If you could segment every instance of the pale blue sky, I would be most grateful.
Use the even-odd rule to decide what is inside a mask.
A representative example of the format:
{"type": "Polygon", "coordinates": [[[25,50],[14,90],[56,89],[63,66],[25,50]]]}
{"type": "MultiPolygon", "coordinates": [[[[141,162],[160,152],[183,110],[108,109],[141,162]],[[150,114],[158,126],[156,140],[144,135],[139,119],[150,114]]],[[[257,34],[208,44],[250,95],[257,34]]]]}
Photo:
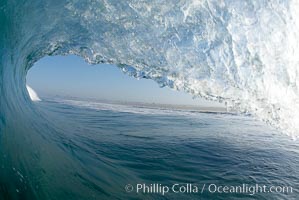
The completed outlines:
{"type": "Polygon", "coordinates": [[[178,92],[166,87],[161,89],[156,82],[146,79],[142,79],[138,80],[123,73],[120,69],[113,65],[108,65],[104,64],[100,65],[88,65],[82,58],[75,56],[56,56],[54,57],[46,57],[36,63],[33,68],[31,68],[27,76],[27,84],[33,88],[41,97],[57,95],[64,96],[83,97],[112,100],[138,102],[172,104],[199,105],[217,106],[219,104],[208,102],[199,98],[193,99],[191,95],[184,92],[178,92]]]}

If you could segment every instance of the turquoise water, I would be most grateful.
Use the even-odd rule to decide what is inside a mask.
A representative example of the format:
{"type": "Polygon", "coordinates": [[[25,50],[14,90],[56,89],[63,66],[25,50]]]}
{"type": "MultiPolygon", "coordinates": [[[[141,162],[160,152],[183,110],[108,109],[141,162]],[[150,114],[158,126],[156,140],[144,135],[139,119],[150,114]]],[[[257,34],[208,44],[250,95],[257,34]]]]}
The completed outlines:
{"type": "MultiPolygon", "coordinates": [[[[298,142],[279,133],[249,116],[242,116],[225,113],[204,113],[181,110],[150,108],[128,105],[120,105],[105,103],[76,100],[54,99],[34,103],[36,109],[46,121],[25,126],[16,133],[6,128],[2,133],[2,146],[7,152],[1,152],[2,157],[1,164],[6,173],[1,173],[0,199],[123,199],[296,199],[298,195],[299,156],[298,147],[298,142]],[[271,186],[293,186],[293,193],[279,193],[235,194],[212,193],[207,189],[210,184],[234,186],[244,184],[253,185],[257,184],[271,186]],[[136,185],[143,184],[159,184],[170,187],[174,184],[183,184],[192,183],[200,188],[204,183],[207,187],[202,193],[178,193],[170,192],[164,195],[160,194],[136,192],[136,185]],[[134,187],[133,191],[126,192],[126,184],[130,184],[134,187]]],[[[13,131],[19,124],[15,121],[13,131]]]]}

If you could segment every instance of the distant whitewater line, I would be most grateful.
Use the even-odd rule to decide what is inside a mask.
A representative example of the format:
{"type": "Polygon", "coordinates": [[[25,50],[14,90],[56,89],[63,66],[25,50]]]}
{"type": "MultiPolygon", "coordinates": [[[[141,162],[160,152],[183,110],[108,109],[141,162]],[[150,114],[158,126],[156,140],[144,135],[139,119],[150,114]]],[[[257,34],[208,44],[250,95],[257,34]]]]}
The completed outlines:
{"type": "Polygon", "coordinates": [[[99,101],[93,100],[93,101],[81,99],[77,99],[56,98],[50,100],[52,101],[64,104],[87,108],[98,110],[107,110],[119,112],[123,112],[139,114],[152,115],[176,114],[177,115],[195,115],[199,113],[223,114],[234,114],[227,111],[224,107],[205,107],[193,106],[175,105],[157,104],[141,103],[123,102],[103,101],[97,100],[99,101]]]}

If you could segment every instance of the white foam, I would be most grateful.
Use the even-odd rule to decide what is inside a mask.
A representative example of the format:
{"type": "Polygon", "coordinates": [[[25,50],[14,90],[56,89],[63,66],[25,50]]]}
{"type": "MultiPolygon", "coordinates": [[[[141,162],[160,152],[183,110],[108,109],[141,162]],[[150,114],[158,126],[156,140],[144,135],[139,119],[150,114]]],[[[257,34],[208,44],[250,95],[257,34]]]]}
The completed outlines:
{"type": "Polygon", "coordinates": [[[41,100],[37,94],[30,86],[26,85],[27,90],[32,101],[41,101],[41,100]]]}

